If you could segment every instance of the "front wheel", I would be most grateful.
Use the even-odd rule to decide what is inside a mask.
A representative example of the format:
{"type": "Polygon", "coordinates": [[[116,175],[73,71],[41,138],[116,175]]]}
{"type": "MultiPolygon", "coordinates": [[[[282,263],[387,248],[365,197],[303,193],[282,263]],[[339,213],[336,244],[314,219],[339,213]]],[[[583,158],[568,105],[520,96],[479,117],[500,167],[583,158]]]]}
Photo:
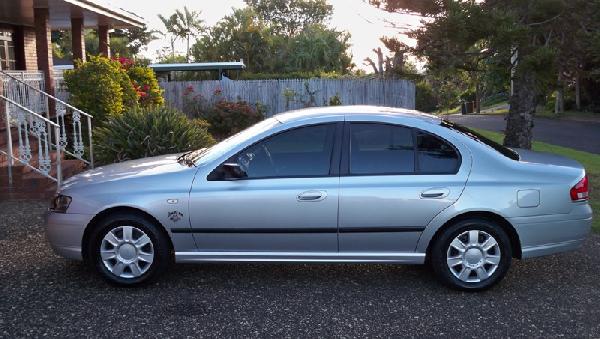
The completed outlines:
{"type": "Polygon", "coordinates": [[[108,281],[115,284],[125,286],[134,286],[149,282],[165,271],[171,261],[171,253],[169,243],[159,228],[152,222],[141,216],[124,214],[115,214],[103,220],[93,232],[90,237],[90,243],[88,247],[88,255],[95,269],[108,281]]]}
{"type": "Polygon", "coordinates": [[[509,269],[512,258],[510,239],[504,230],[494,222],[484,219],[470,219],[460,221],[443,230],[432,246],[430,254],[432,267],[436,275],[441,282],[453,288],[472,291],[483,290],[491,287],[502,279],[509,269]]]}

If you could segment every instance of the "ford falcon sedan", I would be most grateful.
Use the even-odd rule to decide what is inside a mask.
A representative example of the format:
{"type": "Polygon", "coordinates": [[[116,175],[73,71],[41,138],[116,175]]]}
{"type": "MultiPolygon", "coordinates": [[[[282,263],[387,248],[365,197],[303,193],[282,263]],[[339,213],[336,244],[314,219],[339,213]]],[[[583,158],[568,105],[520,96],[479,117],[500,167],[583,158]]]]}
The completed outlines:
{"type": "Polygon", "coordinates": [[[145,283],[160,275],[173,263],[252,262],[428,264],[442,283],[462,290],[482,290],[493,286],[505,276],[513,258],[524,259],[578,249],[590,231],[592,214],[588,199],[588,179],[584,169],[578,162],[554,155],[504,147],[468,129],[433,116],[409,110],[366,106],[340,106],[300,110],[271,117],[211,147],[182,154],[140,159],[101,167],[85,172],[66,181],[54,199],[47,215],[47,236],[54,250],[66,258],[87,261],[108,281],[121,285],[135,285],[145,283]]]}

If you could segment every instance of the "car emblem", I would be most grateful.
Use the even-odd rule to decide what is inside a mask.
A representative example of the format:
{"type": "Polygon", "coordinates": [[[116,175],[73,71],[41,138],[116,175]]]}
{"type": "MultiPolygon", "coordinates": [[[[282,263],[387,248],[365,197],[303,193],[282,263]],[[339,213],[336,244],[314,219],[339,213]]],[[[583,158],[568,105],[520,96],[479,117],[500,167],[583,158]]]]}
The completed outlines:
{"type": "Polygon", "coordinates": [[[168,215],[169,219],[175,222],[179,221],[183,216],[183,213],[182,213],[178,211],[171,211],[173,212],[168,212],[168,215]]]}

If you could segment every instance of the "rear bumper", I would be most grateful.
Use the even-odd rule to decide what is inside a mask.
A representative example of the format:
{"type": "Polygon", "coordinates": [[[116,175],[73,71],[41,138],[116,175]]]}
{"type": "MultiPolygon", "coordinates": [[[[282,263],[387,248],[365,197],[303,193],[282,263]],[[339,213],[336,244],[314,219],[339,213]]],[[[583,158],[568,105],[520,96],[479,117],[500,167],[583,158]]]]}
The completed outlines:
{"type": "Polygon", "coordinates": [[[592,219],[592,212],[591,208],[588,204],[584,203],[575,206],[570,214],[547,215],[541,216],[513,218],[509,220],[514,226],[520,239],[523,259],[547,255],[579,249],[591,231],[592,219]]]}
{"type": "Polygon", "coordinates": [[[49,211],[45,215],[46,232],[46,236],[53,250],[59,255],[68,259],[82,260],[82,251],[81,247],[84,231],[86,226],[94,215],[61,213],[56,213],[49,211]]]}

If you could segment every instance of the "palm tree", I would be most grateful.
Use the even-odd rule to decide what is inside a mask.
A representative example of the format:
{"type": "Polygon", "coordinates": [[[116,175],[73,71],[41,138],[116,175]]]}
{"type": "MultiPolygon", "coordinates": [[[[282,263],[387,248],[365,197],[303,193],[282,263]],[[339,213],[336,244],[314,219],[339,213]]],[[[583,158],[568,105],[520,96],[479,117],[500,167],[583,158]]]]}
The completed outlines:
{"type": "Polygon", "coordinates": [[[186,58],[187,62],[190,62],[190,40],[192,37],[196,37],[205,30],[204,22],[200,17],[201,11],[190,11],[185,5],[182,11],[178,9],[175,13],[176,19],[175,24],[175,28],[177,36],[187,41],[186,58]]]}
{"type": "Polygon", "coordinates": [[[175,54],[175,42],[180,36],[178,29],[178,15],[175,13],[168,18],[165,18],[162,14],[157,15],[165,27],[166,32],[158,32],[164,36],[169,36],[171,49],[171,57],[174,58],[175,54]]]}

